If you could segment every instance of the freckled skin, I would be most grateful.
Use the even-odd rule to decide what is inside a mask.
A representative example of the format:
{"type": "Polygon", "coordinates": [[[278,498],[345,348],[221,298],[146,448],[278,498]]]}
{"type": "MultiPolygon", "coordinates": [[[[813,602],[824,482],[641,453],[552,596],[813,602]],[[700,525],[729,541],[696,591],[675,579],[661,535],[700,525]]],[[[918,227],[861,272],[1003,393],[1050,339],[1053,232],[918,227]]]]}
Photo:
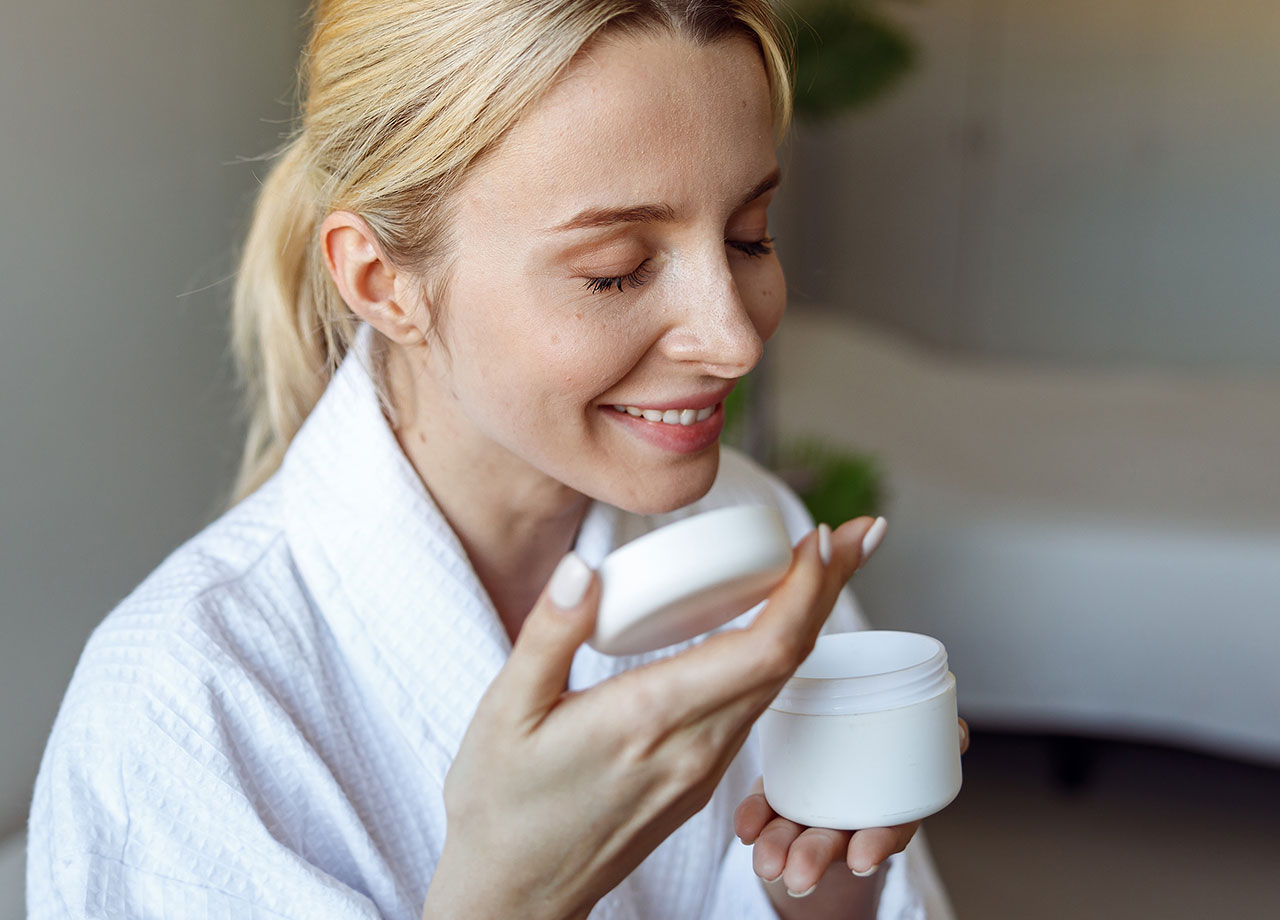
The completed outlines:
{"type": "Polygon", "coordinates": [[[415,407],[408,425],[449,437],[429,437],[430,449],[451,454],[412,457],[434,490],[445,488],[467,495],[503,481],[505,498],[549,506],[586,495],[641,513],[679,508],[706,493],[718,469],[718,444],[690,455],[660,449],[632,434],[601,408],[615,404],[650,404],[714,390],[748,372],[784,312],[783,278],[776,255],[750,257],[725,243],[767,236],[765,210],[772,193],[743,208],[742,198],[777,167],[767,80],[756,46],[737,36],[702,48],[673,35],[595,41],[465,182],[457,204],[455,267],[449,281],[443,346],[418,350],[399,385],[412,387],[396,404],[415,407]],[[635,206],[665,204],[676,220],[606,231],[544,232],[588,208],[635,206]],[[597,294],[587,289],[586,277],[623,275],[648,264],[643,284],[597,294]]]}

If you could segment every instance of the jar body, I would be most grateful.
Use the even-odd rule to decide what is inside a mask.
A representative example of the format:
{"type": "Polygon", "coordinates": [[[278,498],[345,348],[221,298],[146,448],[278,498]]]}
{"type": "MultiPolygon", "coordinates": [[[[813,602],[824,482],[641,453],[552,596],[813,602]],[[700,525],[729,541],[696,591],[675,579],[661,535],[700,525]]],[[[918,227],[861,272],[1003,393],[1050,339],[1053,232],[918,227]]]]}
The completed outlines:
{"type": "Polygon", "coordinates": [[[944,670],[933,693],[905,704],[882,709],[859,706],[860,711],[798,712],[771,707],[760,718],[765,797],[777,814],[803,825],[848,830],[895,825],[917,820],[941,810],[957,796],[962,782],[954,675],[944,670]]]}

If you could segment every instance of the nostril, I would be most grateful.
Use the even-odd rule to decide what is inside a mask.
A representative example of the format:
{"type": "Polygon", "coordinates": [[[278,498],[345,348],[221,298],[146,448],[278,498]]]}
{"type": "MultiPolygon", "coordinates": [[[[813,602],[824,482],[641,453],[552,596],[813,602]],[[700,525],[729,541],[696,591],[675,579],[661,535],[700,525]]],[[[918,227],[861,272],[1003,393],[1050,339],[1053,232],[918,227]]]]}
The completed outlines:
{"type": "Polygon", "coordinates": [[[701,276],[703,284],[693,286],[702,292],[690,291],[682,309],[674,311],[667,341],[671,356],[687,362],[697,362],[705,368],[707,373],[726,378],[743,376],[759,363],[764,353],[764,342],[770,329],[761,327],[757,322],[759,309],[744,299],[727,264],[722,273],[701,276]]]}
{"type": "Polygon", "coordinates": [[[741,334],[732,339],[721,343],[718,360],[714,362],[719,366],[734,372],[734,376],[744,376],[756,366],[763,356],[763,341],[752,327],[751,332],[741,334]]]}

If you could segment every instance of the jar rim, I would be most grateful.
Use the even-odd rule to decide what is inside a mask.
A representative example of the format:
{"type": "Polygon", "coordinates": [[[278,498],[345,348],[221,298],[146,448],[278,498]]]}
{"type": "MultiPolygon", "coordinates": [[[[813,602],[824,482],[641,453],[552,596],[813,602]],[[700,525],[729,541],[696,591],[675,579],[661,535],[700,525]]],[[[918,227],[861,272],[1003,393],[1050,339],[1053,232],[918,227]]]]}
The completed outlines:
{"type": "Polygon", "coordinates": [[[935,638],[916,633],[882,630],[867,630],[821,636],[813,651],[771,703],[770,708],[800,714],[829,714],[871,712],[902,707],[931,698],[952,686],[945,646],[935,638]]]}

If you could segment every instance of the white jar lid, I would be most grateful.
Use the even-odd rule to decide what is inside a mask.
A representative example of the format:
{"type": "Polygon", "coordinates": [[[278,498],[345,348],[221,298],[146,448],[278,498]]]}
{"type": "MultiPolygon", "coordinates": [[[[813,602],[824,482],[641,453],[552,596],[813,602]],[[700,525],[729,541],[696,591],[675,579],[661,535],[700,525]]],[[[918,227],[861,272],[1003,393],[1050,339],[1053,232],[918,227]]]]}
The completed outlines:
{"type": "Polygon", "coordinates": [[[793,545],[778,511],[765,506],[749,505],[715,510],[685,519],[642,536],[609,554],[600,565],[602,592],[595,634],[589,643],[600,652],[612,655],[640,654],[687,640],[722,625],[762,601],[790,568],[793,545]]]}

